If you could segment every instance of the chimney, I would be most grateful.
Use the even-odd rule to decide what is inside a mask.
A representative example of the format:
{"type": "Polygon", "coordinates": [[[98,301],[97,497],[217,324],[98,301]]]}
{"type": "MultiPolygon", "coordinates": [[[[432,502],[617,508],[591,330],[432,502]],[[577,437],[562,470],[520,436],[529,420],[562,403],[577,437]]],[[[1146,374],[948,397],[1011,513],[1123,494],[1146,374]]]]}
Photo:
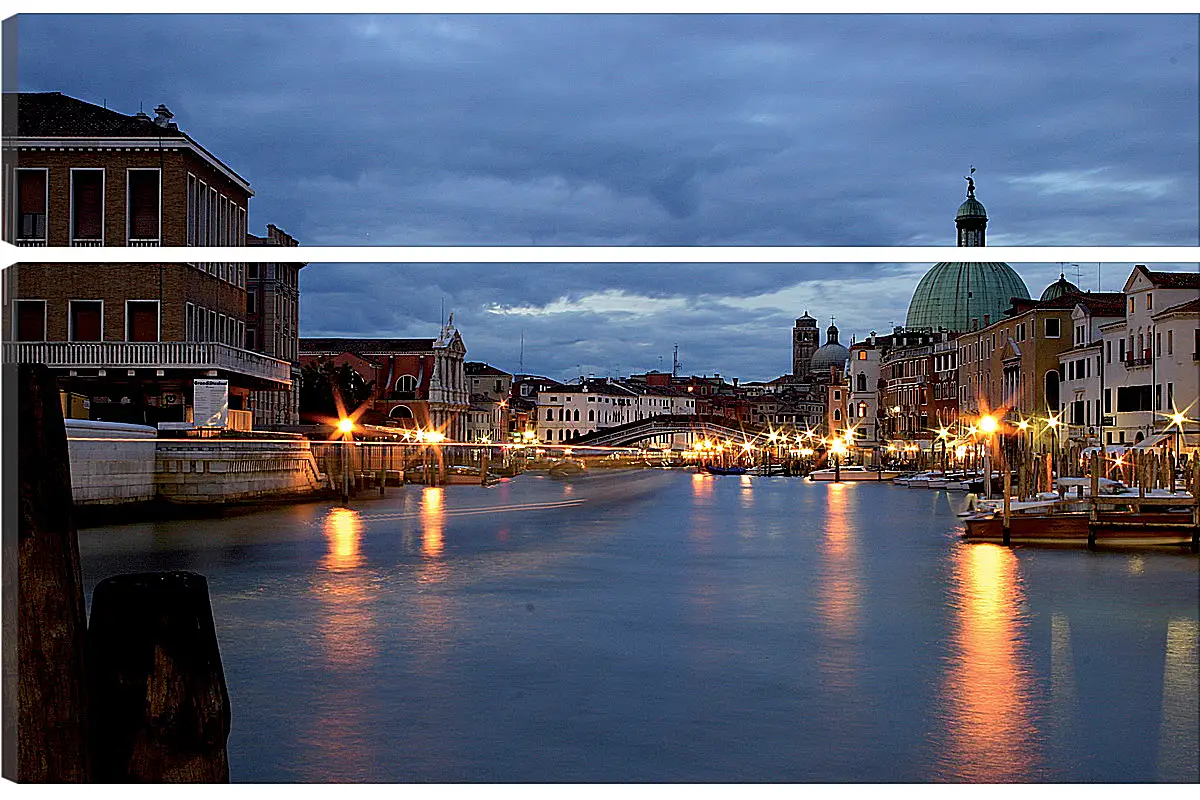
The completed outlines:
{"type": "Polygon", "coordinates": [[[171,122],[174,115],[164,104],[160,103],[154,110],[156,115],[153,121],[157,125],[164,128],[177,129],[177,126],[171,122]]]}

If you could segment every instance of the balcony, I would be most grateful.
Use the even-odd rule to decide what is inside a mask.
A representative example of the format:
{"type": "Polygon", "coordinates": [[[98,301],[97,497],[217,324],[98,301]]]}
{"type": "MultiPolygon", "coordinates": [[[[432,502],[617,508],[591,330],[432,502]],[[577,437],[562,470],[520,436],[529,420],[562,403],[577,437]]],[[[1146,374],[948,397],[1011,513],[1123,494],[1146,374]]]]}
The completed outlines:
{"type": "Polygon", "coordinates": [[[47,247],[47,240],[44,238],[17,238],[15,241],[16,246],[21,247],[47,247]]]}
{"type": "Polygon", "coordinates": [[[217,342],[16,342],[4,344],[4,363],[42,363],[54,369],[149,369],[222,370],[286,386],[291,384],[291,363],[217,342]]]}
{"type": "Polygon", "coordinates": [[[1127,369],[1145,367],[1151,365],[1153,359],[1148,349],[1142,356],[1136,358],[1131,355],[1126,357],[1125,365],[1127,369]]]}
{"type": "Polygon", "coordinates": [[[157,238],[150,239],[140,238],[130,238],[127,243],[129,247],[156,247],[161,246],[161,240],[157,238]]]}
{"type": "Polygon", "coordinates": [[[75,247],[102,247],[104,243],[102,239],[94,239],[90,238],[86,239],[82,238],[72,238],[70,242],[70,246],[75,247]]]}

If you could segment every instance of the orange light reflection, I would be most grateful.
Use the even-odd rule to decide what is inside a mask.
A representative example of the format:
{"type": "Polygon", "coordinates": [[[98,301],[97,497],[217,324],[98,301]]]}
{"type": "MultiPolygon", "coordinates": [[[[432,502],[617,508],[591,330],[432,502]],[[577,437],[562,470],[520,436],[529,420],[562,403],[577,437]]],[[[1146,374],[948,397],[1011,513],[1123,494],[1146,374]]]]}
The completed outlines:
{"type": "Polygon", "coordinates": [[[1033,688],[1028,654],[1025,649],[1020,611],[1023,601],[1016,556],[1010,549],[988,544],[977,544],[958,548],[953,579],[957,595],[955,628],[951,642],[952,654],[945,676],[944,694],[947,700],[948,716],[943,747],[945,778],[958,781],[998,783],[1026,780],[1040,765],[1039,736],[1031,706],[1033,688]]]}

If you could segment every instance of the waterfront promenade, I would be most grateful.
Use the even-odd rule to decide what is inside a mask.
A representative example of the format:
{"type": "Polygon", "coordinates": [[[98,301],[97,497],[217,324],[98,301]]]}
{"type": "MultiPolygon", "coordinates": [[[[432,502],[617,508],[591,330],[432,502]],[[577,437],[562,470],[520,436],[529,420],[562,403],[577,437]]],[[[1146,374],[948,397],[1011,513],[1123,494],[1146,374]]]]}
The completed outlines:
{"type": "Polygon", "coordinates": [[[1010,549],[961,542],[961,495],[881,484],[819,484],[788,478],[710,476],[680,471],[643,470],[561,481],[530,473],[491,487],[389,487],[387,497],[275,507],[217,520],[179,520],[85,529],[79,535],[86,589],[116,571],[190,569],[208,576],[233,715],[229,762],[234,781],[786,781],[819,782],[1030,781],[1197,781],[1197,649],[1200,561],[1192,555],[1010,549]]]}

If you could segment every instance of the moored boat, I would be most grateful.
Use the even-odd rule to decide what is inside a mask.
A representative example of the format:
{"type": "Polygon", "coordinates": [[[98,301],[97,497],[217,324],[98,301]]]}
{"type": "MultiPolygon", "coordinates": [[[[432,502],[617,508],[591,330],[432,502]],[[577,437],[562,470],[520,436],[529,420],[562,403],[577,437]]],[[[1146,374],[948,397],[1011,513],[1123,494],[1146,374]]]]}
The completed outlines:
{"type": "Polygon", "coordinates": [[[553,463],[549,468],[549,476],[556,478],[561,478],[578,476],[584,474],[587,469],[583,462],[575,459],[563,459],[553,463]]]}
{"type": "Polygon", "coordinates": [[[852,465],[835,468],[828,468],[811,472],[808,477],[813,481],[834,481],[839,480],[843,482],[862,481],[892,481],[901,474],[897,471],[871,468],[852,465]]]}
{"type": "Polygon", "coordinates": [[[741,475],[746,474],[748,468],[737,466],[728,466],[728,467],[712,465],[705,465],[704,470],[710,474],[717,475],[741,475]]]}

